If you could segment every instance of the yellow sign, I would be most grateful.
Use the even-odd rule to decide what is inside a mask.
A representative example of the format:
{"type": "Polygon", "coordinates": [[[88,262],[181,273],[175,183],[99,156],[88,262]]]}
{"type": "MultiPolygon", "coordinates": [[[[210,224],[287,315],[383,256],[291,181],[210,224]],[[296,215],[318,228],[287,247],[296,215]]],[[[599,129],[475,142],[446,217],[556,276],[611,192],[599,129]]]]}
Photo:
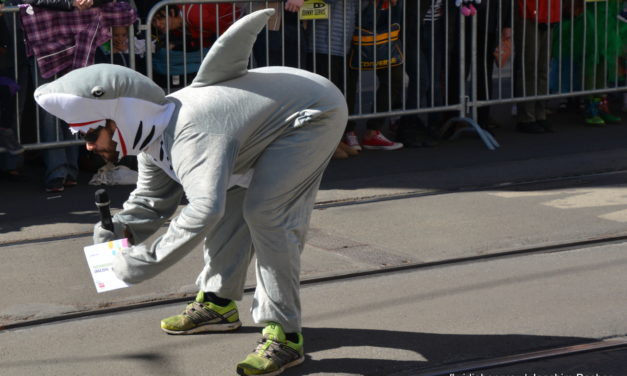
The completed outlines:
{"type": "Polygon", "coordinates": [[[299,14],[301,20],[329,19],[329,8],[327,4],[322,0],[305,0],[303,5],[300,10],[299,14]]]}

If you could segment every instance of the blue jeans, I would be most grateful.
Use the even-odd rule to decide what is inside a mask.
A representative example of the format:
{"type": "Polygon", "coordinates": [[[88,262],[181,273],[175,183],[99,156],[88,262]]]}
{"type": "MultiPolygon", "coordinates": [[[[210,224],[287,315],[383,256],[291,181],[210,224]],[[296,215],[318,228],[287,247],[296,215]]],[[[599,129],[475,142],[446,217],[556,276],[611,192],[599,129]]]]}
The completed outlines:
{"type": "MultiPolygon", "coordinates": [[[[71,146],[62,148],[44,149],[42,153],[45,168],[44,177],[45,186],[55,179],[65,179],[69,178],[75,180],[78,175],[78,146],[71,146]]],[[[74,139],[69,130],[68,125],[39,107],[39,142],[50,142],[70,140],[74,139]]],[[[53,78],[46,79],[41,77],[38,73],[33,73],[35,82],[39,85],[53,81],[53,78]]],[[[35,72],[34,65],[35,61],[31,57],[30,62],[33,67],[32,72],[35,72]]]]}

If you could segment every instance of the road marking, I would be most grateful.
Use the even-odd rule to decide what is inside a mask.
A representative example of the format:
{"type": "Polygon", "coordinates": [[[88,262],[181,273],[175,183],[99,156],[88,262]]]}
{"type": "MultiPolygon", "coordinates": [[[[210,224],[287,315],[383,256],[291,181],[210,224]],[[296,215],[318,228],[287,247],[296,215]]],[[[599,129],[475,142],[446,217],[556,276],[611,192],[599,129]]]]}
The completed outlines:
{"type": "MultiPolygon", "coordinates": [[[[512,192],[513,191],[501,192],[492,192],[491,194],[498,197],[507,198],[517,198],[548,197],[560,195],[566,196],[540,203],[542,205],[564,210],[573,209],[593,208],[627,206],[627,187],[609,188],[602,187],[601,188],[572,189],[568,190],[538,191],[512,192]]],[[[627,223],[627,208],[599,215],[598,217],[604,219],[622,223],[627,223]]]]}

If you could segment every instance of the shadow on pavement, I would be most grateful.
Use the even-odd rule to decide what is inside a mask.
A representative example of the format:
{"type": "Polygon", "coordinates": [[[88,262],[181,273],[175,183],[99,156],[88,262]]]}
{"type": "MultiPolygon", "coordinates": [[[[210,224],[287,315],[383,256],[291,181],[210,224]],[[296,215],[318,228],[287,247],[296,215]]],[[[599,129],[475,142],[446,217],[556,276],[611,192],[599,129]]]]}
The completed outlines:
{"type": "Polygon", "coordinates": [[[331,374],[380,375],[387,375],[399,372],[439,366],[452,363],[498,357],[551,348],[584,343],[594,341],[586,338],[524,335],[468,335],[421,333],[381,330],[329,328],[305,328],[307,359],[303,365],[288,371],[285,375],[331,374]]]}

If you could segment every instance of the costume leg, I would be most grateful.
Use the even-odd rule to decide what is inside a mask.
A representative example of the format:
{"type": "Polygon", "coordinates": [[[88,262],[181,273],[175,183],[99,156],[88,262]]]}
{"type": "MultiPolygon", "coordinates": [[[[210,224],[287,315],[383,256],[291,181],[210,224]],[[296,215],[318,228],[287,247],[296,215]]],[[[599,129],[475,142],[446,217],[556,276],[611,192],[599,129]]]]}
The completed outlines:
{"type": "MultiPolygon", "coordinates": [[[[314,119],[300,128],[293,129],[271,144],[262,154],[255,167],[255,172],[244,203],[244,217],[249,226],[257,259],[256,269],[257,277],[257,285],[252,308],[253,319],[257,323],[265,323],[271,321],[281,324],[286,332],[300,332],[301,322],[299,290],[300,256],[303,249],[311,213],[322,175],[341,137],[347,118],[346,107],[338,106],[314,119]]],[[[338,100],[343,101],[337,91],[338,100]]]]}
{"type": "Polygon", "coordinates": [[[250,233],[242,215],[242,207],[247,189],[239,187],[233,187],[227,194],[227,198],[225,215],[206,238],[204,248],[204,254],[205,266],[197,279],[196,283],[199,289],[206,292],[212,292],[220,297],[233,300],[241,300],[248,267],[253,254],[250,233]]]}

